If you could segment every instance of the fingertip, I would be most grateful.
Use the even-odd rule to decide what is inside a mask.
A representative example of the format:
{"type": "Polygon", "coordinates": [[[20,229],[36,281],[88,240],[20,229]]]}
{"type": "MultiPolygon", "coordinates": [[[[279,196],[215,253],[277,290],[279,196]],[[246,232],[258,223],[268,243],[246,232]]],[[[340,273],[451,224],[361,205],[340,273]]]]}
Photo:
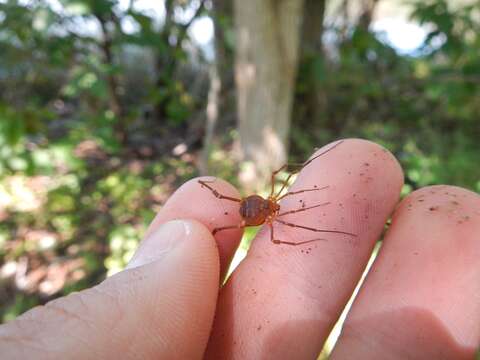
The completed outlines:
{"type": "MultiPolygon", "coordinates": [[[[204,177],[198,177],[190,180],[185,183],[178,189],[174,193],[162,208],[157,215],[147,231],[147,235],[154,231],[161,224],[167,221],[180,218],[185,219],[192,219],[198,221],[211,231],[218,227],[240,224],[241,220],[238,202],[225,199],[219,199],[207,188],[200,183],[199,180],[207,181],[209,185],[219,193],[234,198],[240,198],[240,194],[236,188],[225,180],[209,176],[204,177]]],[[[225,275],[231,260],[241,240],[243,233],[243,229],[232,229],[218,232],[214,236],[217,243],[220,260],[221,270],[221,278],[225,275]]]]}
{"type": "MultiPolygon", "coordinates": [[[[332,142],[315,151],[313,155],[309,158],[313,158],[331,148],[335,148],[335,151],[329,152],[327,156],[332,161],[336,163],[340,166],[343,164],[347,164],[351,167],[354,159],[363,160],[361,164],[367,167],[372,165],[368,161],[370,158],[374,163],[373,165],[377,165],[387,166],[383,169],[386,174],[388,170],[388,174],[396,184],[403,184],[404,177],[402,168],[399,162],[393,154],[388,149],[377,143],[368,140],[357,138],[347,138],[332,142]]],[[[319,162],[316,167],[321,166],[321,162],[319,162]]],[[[311,162],[314,167],[316,162],[311,162]]]]}
{"type": "MultiPolygon", "coordinates": [[[[201,261],[207,271],[218,278],[220,273],[220,261],[218,244],[215,238],[207,227],[197,220],[188,219],[182,221],[185,225],[185,229],[187,236],[186,238],[188,243],[186,245],[192,253],[192,256],[201,256],[201,261]]],[[[217,282],[214,284],[218,284],[218,280],[217,282]]]]}
{"type": "Polygon", "coordinates": [[[392,152],[385,147],[375,142],[368,140],[356,138],[352,138],[348,139],[345,139],[346,145],[351,147],[351,151],[360,151],[366,154],[372,154],[374,158],[380,159],[380,161],[388,162],[390,164],[389,168],[392,170],[392,174],[397,178],[398,182],[403,182],[403,170],[398,160],[392,152]]]}
{"type": "Polygon", "coordinates": [[[372,245],[377,239],[378,233],[382,231],[385,220],[391,213],[398,201],[403,184],[403,171],[397,159],[385,148],[370,141],[359,139],[344,139],[327,145],[315,152],[312,156],[315,160],[304,167],[289,191],[295,191],[315,188],[319,190],[299,194],[300,200],[294,200],[292,196],[282,201],[281,206],[285,208],[306,207],[327,202],[328,206],[324,208],[313,209],[309,211],[291,215],[293,219],[297,217],[299,222],[304,222],[325,224],[323,217],[331,215],[341,220],[335,230],[342,230],[369,238],[372,245]],[[378,220],[375,228],[370,224],[373,220],[378,220]],[[315,158],[319,154],[325,154],[319,157],[315,158]],[[333,148],[333,151],[325,151],[333,148]]]}
{"type": "MultiPolygon", "coordinates": [[[[391,197],[399,198],[404,179],[403,171],[398,161],[392,153],[380,145],[367,140],[353,138],[340,140],[326,145],[315,152],[310,158],[316,159],[303,168],[290,190],[294,191],[303,188],[328,186],[327,192],[331,194],[337,194],[341,197],[346,194],[359,194],[371,192],[374,186],[376,193],[385,197],[385,201],[391,201],[391,197]],[[328,148],[333,150],[327,152],[328,148]],[[320,178],[323,182],[319,183],[320,178]]],[[[305,193],[305,197],[316,197],[316,192],[305,193]]],[[[359,200],[358,196],[355,200],[359,200]]]]}

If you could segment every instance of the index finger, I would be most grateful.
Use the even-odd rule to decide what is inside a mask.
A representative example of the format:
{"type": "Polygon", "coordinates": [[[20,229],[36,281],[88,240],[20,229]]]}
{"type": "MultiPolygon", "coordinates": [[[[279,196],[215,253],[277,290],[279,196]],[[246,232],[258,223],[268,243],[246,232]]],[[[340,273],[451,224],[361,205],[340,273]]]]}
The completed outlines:
{"type": "Polygon", "coordinates": [[[318,355],[326,338],[349,298],[366,265],[373,247],[398,199],[403,181],[402,171],[394,157],[383,148],[369,141],[348,139],[324,156],[317,158],[303,169],[290,191],[328,187],[324,190],[306,192],[286,197],[281,203],[281,212],[328,202],[328,205],[286,215],[284,221],[319,229],[350,232],[357,235],[314,232],[308,230],[275,223],[274,228],[276,237],[282,241],[297,242],[319,237],[326,240],[296,246],[272,244],[267,226],[263,228],[255,240],[247,257],[237,269],[220,293],[215,322],[207,351],[207,358],[261,358],[265,356],[285,358],[313,358],[318,355]]]}

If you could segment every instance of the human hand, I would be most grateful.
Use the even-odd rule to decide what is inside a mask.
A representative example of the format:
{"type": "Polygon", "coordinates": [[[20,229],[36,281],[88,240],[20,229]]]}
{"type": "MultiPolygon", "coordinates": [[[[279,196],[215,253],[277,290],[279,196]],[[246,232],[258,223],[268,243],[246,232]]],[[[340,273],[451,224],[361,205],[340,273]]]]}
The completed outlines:
{"type": "MultiPolygon", "coordinates": [[[[329,185],[327,190],[310,192],[284,199],[281,203],[283,209],[297,209],[302,199],[308,207],[329,200],[330,205],[288,215],[289,222],[318,227],[348,231],[358,235],[354,238],[337,234],[325,234],[325,240],[299,246],[271,244],[267,228],[259,232],[246,258],[219,292],[219,286],[241,237],[241,230],[222,231],[212,236],[210,232],[215,227],[239,223],[238,203],[217,199],[194,180],[183,185],[160,211],[126,270],[109,278],[93,288],[58,299],[28,312],[14,321],[0,327],[0,352],[2,358],[113,358],[224,359],[287,358],[304,359],[315,358],[358,281],[388,217],[398,200],[403,180],[401,169],[392,155],[373,143],[360,140],[348,140],[327,155],[319,158],[303,169],[292,190],[329,185]]],[[[480,196],[457,187],[435,186],[415,191],[398,206],[380,252],[352,308],[331,359],[472,359],[480,342],[480,220],[480,196]]],[[[275,224],[276,236],[282,240],[301,241],[313,237],[308,231],[275,224]]],[[[239,197],[238,191],[224,181],[217,180],[214,187],[226,196],[239,197]]]]}

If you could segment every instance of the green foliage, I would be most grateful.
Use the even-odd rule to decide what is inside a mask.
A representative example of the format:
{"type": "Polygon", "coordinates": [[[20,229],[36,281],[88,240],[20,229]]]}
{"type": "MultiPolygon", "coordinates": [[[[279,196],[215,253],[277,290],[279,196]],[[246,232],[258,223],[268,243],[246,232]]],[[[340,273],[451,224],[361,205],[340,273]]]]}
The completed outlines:
{"type": "Polygon", "coordinates": [[[44,303],[53,297],[85,288],[120,269],[125,265],[167,194],[196,173],[192,160],[175,158],[170,155],[171,147],[182,141],[193,113],[200,110],[203,114],[204,93],[195,92],[191,79],[198,69],[186,74],[178,69],[191,61],[183,47],[190,40],[187,27],[175,14],[193,1],[174,1],[169,17],[162,22],[151,13],[131,7],[126,8],[114,0],[63,0],[59,2],[9,0],[0,2],[0,150],[0,265],[25,263],[28,269],[24,282],[30,285],[18,289],[14,278],[2,279],[0,294],[5,294],[0,311],[3,321],[13,318],[34,305],[44,303]],[[62,286],[51,293],[40,290],[56,264],[61,264],[66,271],[62,286]],[[44,274],[31,283],[27,276],[31,273],[44,274]],[[130,21],[134,24],[128,32],[124,31],[124,23],[130,21]],[[158,146],[158,139],[163,137],[171,140],[158,146]]]}
{"type": "Polygon", "coordinates": [[[111,275],[123,269],[131,258],[138,245],[140,233],[133,227],[124,225],[116,228],[111,232],[109,238],[110,256],[105,259],[105,266],[108,271],[108,274],[111,275]]]}
{"type": "MultiPolygon", "coordinates": [[[[412,189],[431,184],[452,183],[475,190],[480,177],[480,169],[477,164],[480,147],[477,140],[480,135],[480,128],[478,119],[480,87],[480,47],[478,7],[468,6],[452,8],[451,3],[444,0],[412,2],[412,19],[431,28],[422,47],[412,56],[399,55],[376,35],[361,29],[352,29],[349,36],[338,44],[338,58],[321,60],[317,57],[306,57],[301,65],[297,90],[296,120],[292,132],[292,143],[294,152],[302,160],[311,148],[330,141],[332,137],[350,136],[371,139],[382,144],[394,152],[401,161],[406,173],[406,181],[412,189]],[[311,93],[315,93],[315,106],[311,106],[311,93]]],[[[328,29],[336,34],[337,29],[328,29]]]]}
{"type": "Polygon", "coordinates": [[[2,312],[2,322],[6,322],[14,319],[21,314],[34,306],[39,305],[35,298],[22,294],[17,294],[13,302],[14,303],[3,310],[1,306],[2,312]]]}

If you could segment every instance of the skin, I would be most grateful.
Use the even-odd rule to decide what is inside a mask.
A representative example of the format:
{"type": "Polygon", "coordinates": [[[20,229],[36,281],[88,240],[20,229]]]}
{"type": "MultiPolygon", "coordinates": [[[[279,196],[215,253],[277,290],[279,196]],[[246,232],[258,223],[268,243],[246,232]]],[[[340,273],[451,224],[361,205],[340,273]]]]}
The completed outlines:
{"type": "MultiPolygon", "coordinates": [[[[392,155],[377,145],[363,140],[347,140],[335,150],[317,159],[302,170],[291,190],[329,185],[328,189],[285,198],[281,203],[281,211],[299,209],[301,199],[309,206],[328,201],[330,205],[286,216],[289,222],[310,226],[349,231],[358,235],[354,238],[338,234],[320,234],[326,240],[295,247],[272,244],[266,226],[259,232],[247,257],[219,291],[219,285],[243,233],[238,228],[210,235],[215,227],[239,223],[238,203],[218,199],[202,188],[195,179],[184,184],[170,199],[157,216],[127,269],[91,289],[63,298],[29,311],[18,319],[0,327],[0,352],[3,358],[128,358],[287,359],[308,359],[315,358],[359,279],[386,221],[395,208],[393,220],[377,258],[354,303],[331,359],[474,359],[480,340],[480,196],[458,187],[438,186],[418,190],[397,205],[403,177],[400,167],[392,155]]],[[[288,241],[302,241],[320,235],[276,223],[274,227],[276,238],[288,241]]],[[[214,187],[226,196],[239,197],[238,191],[218,178],[214,187]]]]}

